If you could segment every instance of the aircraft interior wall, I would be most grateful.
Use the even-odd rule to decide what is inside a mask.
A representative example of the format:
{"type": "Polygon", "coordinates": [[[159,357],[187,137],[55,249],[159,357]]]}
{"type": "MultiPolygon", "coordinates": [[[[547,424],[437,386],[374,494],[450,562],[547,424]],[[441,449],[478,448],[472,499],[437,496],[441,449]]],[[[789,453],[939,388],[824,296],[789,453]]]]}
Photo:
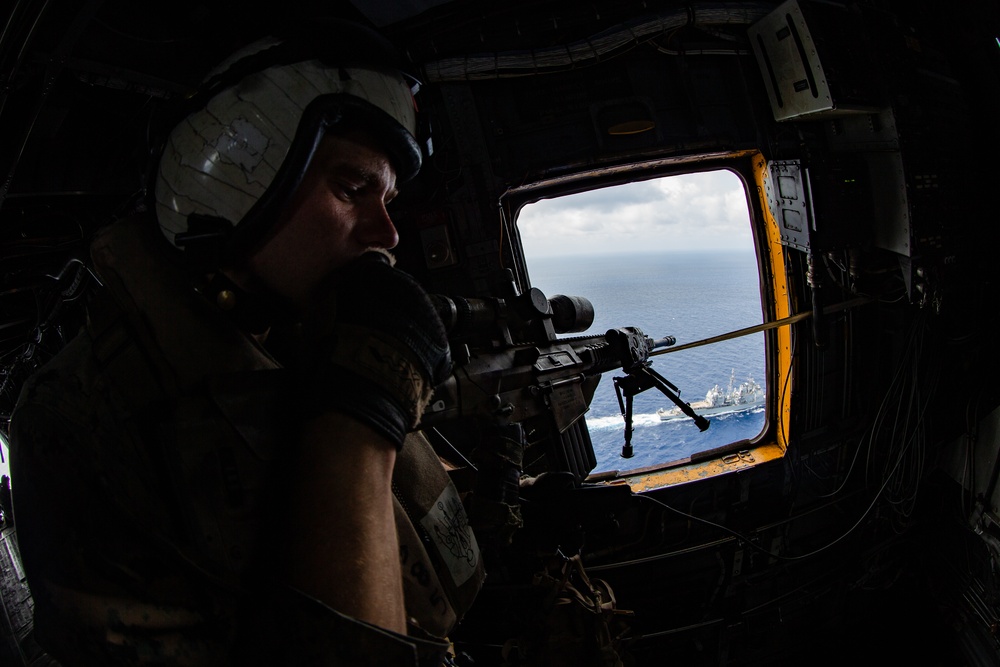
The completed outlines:
{"type": "MultiPolygon", "coordinates": [[[[903,2],[609,2],[584,10],[576,3],[428,2],[426,12],[384,26],[422,72],[421,108],[430,120],[434,150],[413,186],[392,204],[403,237],[396,256],[435,295],[521,303],[532,288],[532,266],[520,246],[516,219],[522,206],[544,199],[654,177],[726,168],[742,178],[758,264],[767,366],[766,426],[758,436],[649,469],[594,474],[590,439],[578,422],[565,439],[547,411],[530,417],[532,456],[518,502],[524,521],[509,539],[482,534],[488,579],[475,605],[452,636],[462,665],[600,664],[587,634],[606,622],[627,665],[838,665],[850,662],[970,666],[1000,665],[1000,413],[995,198],[1000,138],[1000,47],[996,3],[982,0],[951,6],[903,2]],[[613,592],[616,613],[558,617],[541,573],[562,573],[573,555],[613,592]],[[792,23],[821,62],[792,63],[779,34],[792,23]],[[545,628],[574,638],[560,649],[546,641],[545,628]],[[567,65],[561,53],[601,53],[567,65]],[[638,34],[603,53],[602,40],[638,34]],[[793,104],[797,92],[827,88],[793,104]]],[[[116,0],[92,18],[61,6],[40,25],[88,24],[78,43],[64,42],[55,26],[32,41],[30,67],[14,68],[18,50],[0,36],[0,65],[16,70],[0,94],[0,127],[16,141],[0,144],[0,172],[10,175],[0,192],[0,330],[3,416],[9,416],[20,383],[81,326],[86,279],[52,280],[81,257],[88,233],[134,207],[151,108],[190,89],[235,33],[214,44],[200,31],[194,47],[132,43],[119,55],[109,49],[111,17],[146,24],[116,0]],[[74,53],[56,73],[48,57],[63,48],[74,53]]],[[[31,600],[18,556],[12,511],[2,502],[0,664],[45,664],[30,635],[31,600]]],[[[457,346],[471,357],[513,347],[546,349],[558,339],[535,312],[522,322],[512,309],[457,346]]],[[[478,430],[467,417],[437,424],[436,445],[475,461],[478,430]]],[[[213,18],[227,15],[212,3],[184,2],[213,18]]],[[[363,13],[361,1],[336,5],[349,16],[363,13]]]]}

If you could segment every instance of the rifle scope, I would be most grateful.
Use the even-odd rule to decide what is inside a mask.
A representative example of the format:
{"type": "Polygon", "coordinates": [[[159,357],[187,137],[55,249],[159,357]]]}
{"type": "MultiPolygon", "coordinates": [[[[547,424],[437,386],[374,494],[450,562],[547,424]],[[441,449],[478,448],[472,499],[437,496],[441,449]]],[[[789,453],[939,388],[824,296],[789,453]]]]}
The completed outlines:
{"type": "Polygon", "coordinates": [[[555,333],[573,333],[586,331],[594,321],[594,309],[592,303],[584,297],[559,295],[548,298],[537,288],[533,288],[512,299],[494,298],[471,298],[431,294],[430,298],[449,335],[458,336],[489,332],[500,323],[515,318],[525,322],[543,318],[550,318],[555,333]]]}

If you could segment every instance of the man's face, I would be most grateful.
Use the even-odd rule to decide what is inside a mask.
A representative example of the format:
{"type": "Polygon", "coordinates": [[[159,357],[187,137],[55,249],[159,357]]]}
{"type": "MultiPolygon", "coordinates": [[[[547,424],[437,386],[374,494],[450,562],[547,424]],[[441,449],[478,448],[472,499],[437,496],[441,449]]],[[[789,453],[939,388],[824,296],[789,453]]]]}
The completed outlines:
{"type": "Polygon", "coordinates": [[[392,249],[399,241],[398,233],[386,210],[386,206],[396,194],[396,174],[387,156],[362,134],[328,135],[322,141],[300,185],[275,226],[275,231],[263,245],[249,257],[247,264],[255,282],[273,295],[286,299],[299,313],[306,313],[323,295],[319,293],[330,274],[371,248],[392,249]]]}

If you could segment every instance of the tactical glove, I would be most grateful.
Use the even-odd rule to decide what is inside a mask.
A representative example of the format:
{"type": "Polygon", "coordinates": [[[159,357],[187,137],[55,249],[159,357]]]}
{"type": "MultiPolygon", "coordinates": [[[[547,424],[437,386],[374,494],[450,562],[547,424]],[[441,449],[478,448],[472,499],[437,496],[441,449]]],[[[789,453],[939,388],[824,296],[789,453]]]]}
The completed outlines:
{"type": "Polygon", "coordinates": [[[400,448],[407,433],[416,427],[436,385],[446,379],[451,370],[451,356],[445,329],[426,292],[410,275],[391,266],[384,254],[369,251],[334,276],[332,320],[317,326],[320,333],[301,369],[304,376],[308,404],[313,412],[337,409],[369,425],[400,448]]]}

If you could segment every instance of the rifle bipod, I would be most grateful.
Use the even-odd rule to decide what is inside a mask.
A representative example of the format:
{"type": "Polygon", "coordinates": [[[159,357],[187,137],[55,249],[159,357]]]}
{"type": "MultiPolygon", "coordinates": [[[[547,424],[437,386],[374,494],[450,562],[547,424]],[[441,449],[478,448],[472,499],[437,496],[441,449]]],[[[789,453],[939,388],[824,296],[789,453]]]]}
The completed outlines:
{"type": "Polygon", "coordinates": [[[679,396],[679,389],[650,367],[648,362],[630,367],[625,377],[614,377],[613,381],[621,413],[625,421],[624,432],[624,441],[621,458],[631,458],[634,454],[631,442],[633,430],[633,396],[655,386],[676,405],[684,414],[692,418],[700,430],[704,431],[709,428],[710,422],[702,416],[696,414],[689,404],[682,401],[679,396]]]}

